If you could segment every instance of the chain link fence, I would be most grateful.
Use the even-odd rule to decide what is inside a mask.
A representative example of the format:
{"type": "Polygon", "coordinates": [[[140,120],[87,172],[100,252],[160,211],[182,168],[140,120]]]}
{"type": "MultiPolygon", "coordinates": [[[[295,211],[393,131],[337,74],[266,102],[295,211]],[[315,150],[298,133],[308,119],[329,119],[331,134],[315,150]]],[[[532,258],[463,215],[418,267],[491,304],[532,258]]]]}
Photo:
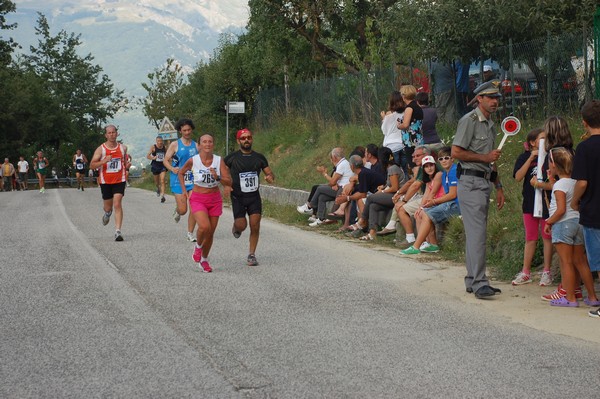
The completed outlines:
{"type": "MultiPolygon", "coordinates": [[[[598,41],[590,31],[582,31],[550,37],[514,44],[510,42],[481,57],[485,60],[469,64],[468,75],[470,98],[474,88],[484,80],[490,80],[483,71],[491,69],[492,77],[500,80],[503,96],[499,112],[500,116],[513,114],[521,118],[536,118],[543,119],[549,115],[576,113],[584,102],[593,98],[598,98],[594,78],[599,53],[596,49],[598,41]]],[[[264,89],[260,91],[255,102],[253,120],[259,126],[268,127],[275,116],[292,114],[306,116],[314,120],[333,121],[339,124],[359,124],[378,130],[380,121],[379,112],[386,108],[390,92],[398,89],[403,84],[412,84],[420,91],[429,92],[436,89],[426,61],[413,65],[398,65],[377,71],[310,81],[279,88],[264,89]]],[[[458,94],[454,86],[452,110],[460,110],[458,94]]],[[[456,71],[454,62],[447,64],[456,80],[456,71]]],[[[457,120],[461,115],[454,111],[448,120],[457,120]]],[[[436,98],[432,95],[432,103],[435,107],[436,98]]]]}

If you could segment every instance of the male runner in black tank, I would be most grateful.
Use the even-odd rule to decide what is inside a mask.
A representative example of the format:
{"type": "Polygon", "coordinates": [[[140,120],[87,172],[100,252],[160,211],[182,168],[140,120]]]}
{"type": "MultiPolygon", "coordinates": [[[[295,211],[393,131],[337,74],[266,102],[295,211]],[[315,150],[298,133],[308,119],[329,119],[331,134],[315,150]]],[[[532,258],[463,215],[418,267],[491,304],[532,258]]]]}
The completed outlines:
{"type": "Polygon", "coordinates": [[[264,170],[266,182],[270,184],[274,182],[274,177],[267,160],[263,155],[252,150],[252,133],[247,129],[238,130],[236,137],[240,150],[229,154],[224,161],[230,171],[233,182],[232,187],[226,186],[224,192],[226,196],[231,196],[231,200],[234,218],[232,232],[235,238],[239,238],[241,234],[246,228],[248,223],[246,217],[247,213],[250,225],[249,252],[247,262],[248,266],[258,266],[255,253],[258,242],[262,209],[262,204],[259,189],[259,173],[264,170]]]}
{"type": "Polygon", "coordinates": [[[151,171],[153,175],[155,185],[157,188],[156,193],[161,199],[161,203],[165,203],[165,184],[166,168],[163,163],[166,152],[166,147],[163,138],[160,136],[156,136],[156,143],[151,146],[146,158],[151,160],[151,171]]]}

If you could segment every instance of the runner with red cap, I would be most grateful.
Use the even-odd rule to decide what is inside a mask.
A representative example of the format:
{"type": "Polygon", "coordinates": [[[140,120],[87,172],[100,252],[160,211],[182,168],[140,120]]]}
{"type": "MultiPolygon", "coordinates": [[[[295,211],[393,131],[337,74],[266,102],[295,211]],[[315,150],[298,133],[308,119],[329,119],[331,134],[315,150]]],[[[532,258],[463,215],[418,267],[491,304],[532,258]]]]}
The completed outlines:
{"type": "Polygon", "coordinates": [[[231,177],[233,182],[232,186],[224,188],[225,195],[231,197],[234,220],[232,231],[235,238],[239,238],[248,225],[248,219],[250,224],[249,253],[247,260],[248,266],[258,266],[255,254],[259,238],[260,224],[262,212],[262,203],[259,190],[260,181],[260,172],[264,171],[266,182],[270,184],[274,182],[274,175],[265,156],[252,150],[253,136],[251,131],[245,128],[238,131],[236,135],[236,141],[241,149],[228,155],[224,161],[226,166],[230,169],[231,177]]]}

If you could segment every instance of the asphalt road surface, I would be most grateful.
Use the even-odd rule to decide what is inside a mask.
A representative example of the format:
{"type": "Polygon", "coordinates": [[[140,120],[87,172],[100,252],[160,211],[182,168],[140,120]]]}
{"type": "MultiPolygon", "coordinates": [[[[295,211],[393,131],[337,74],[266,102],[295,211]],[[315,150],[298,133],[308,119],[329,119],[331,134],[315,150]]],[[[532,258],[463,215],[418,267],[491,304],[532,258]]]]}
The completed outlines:
{"type": "Polygon", "coordinates": [[[555,397],[586,398],[599,397],[597,379],[600,372],[600,349],[589,341],[543,332],[508,320],[474,301],[466,302],[430,289],[426,283],[437,265],[417,262],[358,244],[263,220],[257,267],[245,266],[248,232],[236,240],[231,233],[231,210],[225,207],[210,258],[214,273],[201,273],[191,257],[193,245],[185,240],[185,218],[178,225],[172,220],[173,198],[161,205],[153,192],[128,188],[124,200],[124,242],[114,242],[114,223],[102,227],[100,190],[95,187],[82,192],[72,189],[0,193],[0,260],[0,398],[181,398],[542,398],[555,397]]]}

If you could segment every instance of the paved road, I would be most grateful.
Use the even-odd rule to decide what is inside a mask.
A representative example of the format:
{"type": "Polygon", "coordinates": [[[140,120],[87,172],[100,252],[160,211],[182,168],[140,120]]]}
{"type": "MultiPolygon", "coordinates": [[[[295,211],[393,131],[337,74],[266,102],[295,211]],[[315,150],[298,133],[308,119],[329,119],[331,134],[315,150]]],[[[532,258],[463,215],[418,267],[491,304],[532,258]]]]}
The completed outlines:
{"type": "Polygon", "coordinates": [[[0,249],[0,398],[122,397],[127,398],[201,397],[206,398],[264,397],[285,398],[347,397],[428,398],[547,398],[565,394],[574,398],[598,397],[596,379],[600,371],[600,351],[595,343],[543,332],[512,322],[483,306],[425,289],[437,265],[419,264],[388,253],[265,220],[258,255],[261,267],[246,267],[247,234],[236,240],[230,235],[231,216],[228,208],[221,220],[211,258],[215,271],[210,274],[200,273],[191,259],[192,245],[183,239],[186,227],[171,220],[173,198],[161,205],[153,193],[129,188],[124,199],[125,218],[122,243],[113,242],[113,224],[102,227],[100,190],[52,189],[44,195],[34,191],[0,194],[2,243],[0,249]]]}

